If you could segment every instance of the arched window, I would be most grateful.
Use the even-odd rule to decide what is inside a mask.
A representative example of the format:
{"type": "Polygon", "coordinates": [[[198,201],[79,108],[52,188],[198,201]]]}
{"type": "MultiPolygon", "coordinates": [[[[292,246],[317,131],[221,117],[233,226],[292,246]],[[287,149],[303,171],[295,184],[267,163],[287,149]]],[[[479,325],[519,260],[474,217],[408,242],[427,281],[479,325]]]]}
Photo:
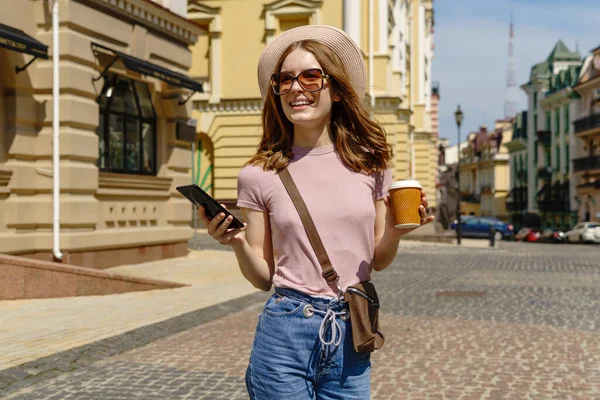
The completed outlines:
{"type": "Polygon", "coordinates": [[[125,78],[120,76],[110,74],[106,76],[104,86],[100,95],[97,100],[100,106],[100,114],[97,132],[99,139],[99,153],[98,166],[100,170],[109,172],[156,175],[156,117],[148,87],[145,83],[125,78]]]}

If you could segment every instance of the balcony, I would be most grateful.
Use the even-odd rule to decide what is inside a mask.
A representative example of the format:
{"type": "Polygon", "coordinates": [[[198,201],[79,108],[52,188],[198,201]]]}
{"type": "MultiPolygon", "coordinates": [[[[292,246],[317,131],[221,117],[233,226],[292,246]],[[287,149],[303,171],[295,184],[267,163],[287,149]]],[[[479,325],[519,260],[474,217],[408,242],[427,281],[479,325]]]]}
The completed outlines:
{"type": "Polygon", "coordinates": [[[461,202],[479,204],[480,202],[480,196],[475,194],[462,194],[461,197],[461,202]]]}
{"type": "Polygon", "coordinates": [[[537,194],[536,199],[538,210],[542,212],[565,213],[570,213],[570,204],[569,197],[570,187],[568,181],[563,182],[555,181],[554,184],[546,183],[537,194]]]}
{"type": "Polygon", "coordinates": [[[579,158],[573,160],[573,170],[575,173],[582,172],[586,172],[594,170],[600,170],[600,155],[596,156],[592,156],[579,158]]]}
{"type": "Polygon", "coordinates": [[[537,177],[540,179],[549,180],[552,176],[552,168],[550,167],[539,167],[537,170],[537,177]]]}
{"type": "Polygon", "coordinates": [[[480,192],[483,194],[491,194],[492,192],[492,185],[486,184],[480,186],[480,192]]]}
{"type": "Polygon", "coordinates": [[[592,130],[596,130],[600,131],[600,114],[592,114],[592,115],[577,120],[573,122],[574,128],[574,132],[576,135],[583,134],[587,133],[587,132],[592,130]]]}
{"type": "Polygon", "coordinates": [[[600,181],[596,181],[594,182],[590,182],[581,184],[576,187],[579,189],[600,189],[600,181]]]}
{"type": "Polygon", "coordinates": [[[527,186],[520,186],[512,189],[507,196],[506,201],[506,205],[507,211],[517,212],[521,212],[527,210],[527,186]]]}
{"type": "Polygon", "coordinates": [[[551,146],[551,132],[548,130],[538,130],[536,133],[539,143],[548,148],[549,147],[551,146]]]}

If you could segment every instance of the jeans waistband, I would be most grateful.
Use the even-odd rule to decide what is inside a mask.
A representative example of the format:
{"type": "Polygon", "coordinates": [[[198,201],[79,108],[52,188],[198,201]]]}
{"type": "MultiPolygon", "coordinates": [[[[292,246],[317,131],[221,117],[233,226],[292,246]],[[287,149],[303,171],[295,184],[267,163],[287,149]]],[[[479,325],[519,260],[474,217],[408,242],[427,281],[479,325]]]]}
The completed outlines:
{"type": "Polygon", "coordinates": [[[317,309],[324,311],[328,309],[332,309],[336,311],[342,310],[347,308],[347,303],[342,303],[335,297],[320,297],[312,296],[294,289],[284,288],[275,288],[275,292],[280,295],[285,296],[292,299],[310,304],[317,309]]]}

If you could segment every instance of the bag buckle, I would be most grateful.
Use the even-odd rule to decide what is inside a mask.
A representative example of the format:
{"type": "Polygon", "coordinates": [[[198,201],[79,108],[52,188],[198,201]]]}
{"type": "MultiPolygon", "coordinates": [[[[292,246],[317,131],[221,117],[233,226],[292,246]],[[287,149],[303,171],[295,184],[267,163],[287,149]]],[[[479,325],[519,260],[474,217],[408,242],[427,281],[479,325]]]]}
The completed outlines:
{"type": "Polygon", "coordinates": [[[342,302],[341,303],[345,302],[344,295],[345,294],[341,287],[339,283],[339,275],[334,282],[338,291],[338,301],[342,302]]]}

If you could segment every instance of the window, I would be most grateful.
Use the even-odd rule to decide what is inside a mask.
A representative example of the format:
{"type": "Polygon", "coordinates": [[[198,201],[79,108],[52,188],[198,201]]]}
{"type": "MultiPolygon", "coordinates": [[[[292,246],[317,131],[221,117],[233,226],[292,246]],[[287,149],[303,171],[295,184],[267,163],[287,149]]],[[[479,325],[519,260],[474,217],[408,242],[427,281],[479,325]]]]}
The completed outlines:
{"type": "Polygon", "coordinates": [[[97,100],[100,106],[100,114],[97,132],[99,139],[99,150],[98,167],[102,171],[137,174],[156,174],[156,118],[148,88],[145,83],[110,74],[105,77],[105,83],[101,94],[97,100]]]}
{"type": "Polygon", "coordinates": [[[279,19],[279,34],[294,28],[310,24],[309,23],[309,16],[302,16],[300,17],[283,17],[279,19]]]}
{"type": "Polygon", "coordinates": [[[564,132],[567,133],[569,132],[569,127],[570,123],[569,116],[570,118],[569,111],[569,107],[567,104],[564,108],[564,118],[565,122],[564,127],[564,132]]]}
{"type": "Polygon", "coordinates": [[[479,219],[473,218],[471,219],[469,219],[463,222],[464,225],[471,226],[477,226],[479,223],[479,219]]]}

